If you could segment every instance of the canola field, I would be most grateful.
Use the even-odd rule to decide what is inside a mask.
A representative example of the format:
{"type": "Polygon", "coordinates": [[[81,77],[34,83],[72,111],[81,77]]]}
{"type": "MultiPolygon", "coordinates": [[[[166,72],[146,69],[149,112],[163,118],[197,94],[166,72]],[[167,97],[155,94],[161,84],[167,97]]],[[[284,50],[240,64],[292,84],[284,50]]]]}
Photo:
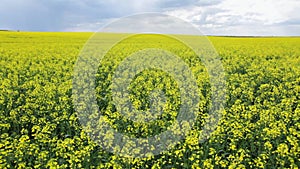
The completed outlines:
{"type": "MultiPolygon", "coordinates": [[[[126,42],[117,47],[105,56],[97,70],[95,82],[95,92],[98,106],[109,125],[117,131],[136,138],[146,138],[167,130],[173,123],[177,116],[180,105],[179,88],[175,80],[165,72],[157,69],[148,69],[138,74],[128,87],[132,104],[138,110],[149,110],[154,103],[149,102],[151,91],[158,89],[164,92],[165,98],[164,105],[161,105],[163,113],[150,122],[134,122],[130,119],[124,117],[117,111],[112,99],[111,84],[113,73],[125,57],[145,46],[166,49],[180,56],[189,66],[196,79],[200,99],[197,113],[197,119],[184,139],[180,140],[169,150],[142,158],[128,157],[108,151],[90,137],[83,128],[73,101],[73,90],[74,66],[83,47],[92,34],[88,33],[44,33],[22,32],[0,32],[0,168],[196,168],[299,168],[300,162],[300,37],[208,37],[219,56],[224,68],[226,83],[226,93],[224,110],[216,128],[206,140],[202,141],[198,139],[204,124],[211,105],[211,87],[207,71],[199,59],[185,46],[165,37],[154,35],[145,35],[133,37],[130,43],[126,42]]],[[[123,153],[134,151],[125,147],[123,153]]],[[[111,37],[115,34],[103,34],[103,37],[111,37]]],[[[89,85],[82,81],[79,86],[89,85]]],[[[155,102],[158,106],[161,102],[155,102]]]]}

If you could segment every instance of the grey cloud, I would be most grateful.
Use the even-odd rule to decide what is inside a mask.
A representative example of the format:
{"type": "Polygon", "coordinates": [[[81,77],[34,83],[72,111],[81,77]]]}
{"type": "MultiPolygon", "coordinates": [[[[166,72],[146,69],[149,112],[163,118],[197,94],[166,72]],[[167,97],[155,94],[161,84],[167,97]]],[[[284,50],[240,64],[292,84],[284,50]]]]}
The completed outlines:
{"type": "Polygon", "coordinates": [[[178,18],[163,14],[157,13],[146,13],[144,14],[134,15],[127,18],[127,17],[112,23],[100,31],[103,32],[119,32],[134,33],[138,33],[142,32],[147,33],[152,32],[150,33],[177,34],[189,34],[200,35],[200,32],[193,28],[189,23],[178,18]],[[122,28],[121,30],[119,29],[122,28]]]}
{"type": "Polygon", "coordinates": [[[193,5],[194,6],[208,6],[215,5],[221,2],[221,0],[163,0],[158,2],[159,6],[163,8],[182,7],[193,5]]]}
{"type": "Polygon", "coordinates": [[[51,1],[45,0],[12,0],[5,0],[0,3],[5,4],[0,6],[0,10],[1,22],[0,27],[9,27],[13,29],[17,29],[35,31],[61,31],[68,27],[78,24],[88,22],[86,23],[98,22],[110,18],[114,18],[119,17],[140,11],[131,4],[124,1],[119,2],[114,0],[106,1],[87,0],[83,1],[77,0],[55,0],[51,1]]]}
{"type": "MultiPolygon", "coordinates": [[[[298,26],[296,25],[300,26],[300,18],[296,18],[294,19],[289,19],[286,21],[278,23],[275,25],[279,25],[294,26],[298,26]]],[[[300,33],[300,30],[299,31],[300,33]]]]}
{"type": "Polygon", "coordinates": [[[238,28],[245,29],[245,33],[248,33],[247,30],[256,28],[262,30],[264,25],[268,28],[273,25],[272,31],[286,31],[289,35],[291,32],[299,34],[298,28],[300,24],[300,19],[297,14],[298,11],[294,11],[294,15],[283,21],[276,21],[265,24],[261,16],[256,13],[244,13],[242,16],[230,11],[222,9],[222,3],[226,1],[218,0],[134,0],[119,1],[115,0],[27,0],[2,0],[0,8],[0,29],[8,28],[21,30],[36,31],[95,31],[113,19],[141,12],[163,12],[161,13],[175,12],[175,16],[186,20],[201,28],[206,29],[208,34],[220,32],[218,34],[231,33],[235,33],[238,28]],[[176,11],[180,12],[176,15],[176,11]]]}
{"type": "MultiPolygon", "coordinates": [[[[5,0],[0,3],[5,4],[0,6],[0,10],[1,22],[5,24],[6,26],[14,29],[31,30],[37,31],[42,30],[49,31],[62,28],[63,24],[64,23],[60,21],[64,12],[60,10],[53,10],[52,4],[48,4],[46,5],[41,1],[28,0],[28,1],[17,0],[13,2],[11,1],[5,0]]],[[[56,7],[57,9],[60,7],[56,7]]]]}

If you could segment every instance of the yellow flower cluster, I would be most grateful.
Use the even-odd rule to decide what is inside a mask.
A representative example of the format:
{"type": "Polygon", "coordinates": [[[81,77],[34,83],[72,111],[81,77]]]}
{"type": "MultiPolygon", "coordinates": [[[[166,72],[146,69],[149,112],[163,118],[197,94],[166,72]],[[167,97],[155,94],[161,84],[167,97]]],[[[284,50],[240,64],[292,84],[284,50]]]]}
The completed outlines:
{"type": "MultiPolygon", "coordinates": [[[[114,71],[124,58],[146,46],[150,48],[161,48],[169,51],[179,56],[190,68],[196,79],[200,97],[198,115],[195,124],[191,125],[188,121],[184,121],[173,128],[172,137],[182,134],[180,129],[185,131],[191,127],[185,138],[181,140],[173,147],[158,154],[148,152],[145,158],[124,157],[118,154],[114,154],[100,145],[112,145],[117,141],[111,131],[104,136],[98,133],[92,133],[94,129],[100,128],[91,121],[87,121],[89,127],[84,130],[78,117],[72,101],[72,88],[73,68],[82,47],[91,34],[87,33],[41,33],[19,32],[0,32],[0,168],[127,168],[285,168],[299,168],[300,114],[300,38],[251,38],[209,37],[217,51],[225,68],[227,93],[225,107],[217,127],[210,136],[205,140],[198,139],[205,134],[202,130],[206,121],[213,122],[217,119],[207,119],[211,103],[211,87],[207,71],[195,53],[177,41],[156,35],[138,36],[118,45],[110,51],[102,61],[97,71],[95,92],[99,109],[104,120],[115,130],[131,138],[146,138],[157,135],[169,129],[174,126],[181,103],[179,83],[171,76],[159,69],[149,69],[138,73],[128,88],[130,92],[129,97],[135,109],[146,112],[135,117],[142,120],[145,116],[155,120],[148,122],[133,121],[117,110],[112,100],[111,83],[114,71]],[[153,90],[162,90],[166,100],[151,102],[151,96],[156,96],[153,90]],[[163,114],[153,114],[150,110],[154,103],[162,110],[163,114]],[[109,141],[99,144],[91,137],[90,133],[96,138],[102,138],[109,141]]],[[[125,144],[113,147],[115,151],[126,153],[138,154],[142,153],[143,149],[129,149],[134,142],[129,142],[125,144]]],[[[108,38],[115,35],[106,33],[102,35],[108,38]]],[[[81,104],[83,110],[90,105],[81,104]]],[[[149,146],[149,150],[155,150],[155,146],[149,146]]],[[[82,82],[83,87],[90,85],[82,82]]],[[[96,113],[90,117],[99,117],[96,113]]],[[[138,144],[147,144],[146,140],[138,144]]]]}

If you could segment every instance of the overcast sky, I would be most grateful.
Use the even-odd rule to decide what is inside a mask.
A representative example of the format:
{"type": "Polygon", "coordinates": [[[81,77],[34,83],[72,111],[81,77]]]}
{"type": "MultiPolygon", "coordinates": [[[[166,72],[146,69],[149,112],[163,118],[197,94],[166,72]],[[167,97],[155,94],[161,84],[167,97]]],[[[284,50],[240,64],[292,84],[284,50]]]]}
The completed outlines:
{"type": "Polygon", "coordinates": [[[300,36],[300,0],[1,0],[0,13],[0,29],[8,29],[30,31],[96,31],[103,26],[118,18],[138,13],[147,12],[157,12],[174,16],[180,18],[193,24],[199,28],[204,34],[219,35],[271,35],[275,36],[288,35],[300,36]]]}

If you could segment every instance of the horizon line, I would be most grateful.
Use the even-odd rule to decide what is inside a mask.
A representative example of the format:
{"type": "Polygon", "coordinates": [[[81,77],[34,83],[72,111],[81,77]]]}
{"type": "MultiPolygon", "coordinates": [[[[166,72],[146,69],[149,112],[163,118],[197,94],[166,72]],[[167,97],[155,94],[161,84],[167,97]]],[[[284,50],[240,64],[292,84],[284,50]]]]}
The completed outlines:
{"type": "MultiPolygon", "coordinates": [[[[0,29],[0,32],[18,32],[43,33],[104,33],[121,34],[133,34],[135,33],[121,32],[105,32],[87,31],[32,31],[20,30],[16,30],[0,29]]],[[[212,34],[204,34],[201,36],[218,37],[250,37],[248,38],[255,37],[300,37],[300,35],[236,35],[212,34]]],[[[168,33],[171,35],[179,35],[196,36],[200,36],[202,35],[188,34],[180,34],[168,33]]],[[[150,34],[154,34],[156,33],[152,33],[146,32],[150,34]]],[[[165,34],[167,34],[166,32],[165,34]]]]}

